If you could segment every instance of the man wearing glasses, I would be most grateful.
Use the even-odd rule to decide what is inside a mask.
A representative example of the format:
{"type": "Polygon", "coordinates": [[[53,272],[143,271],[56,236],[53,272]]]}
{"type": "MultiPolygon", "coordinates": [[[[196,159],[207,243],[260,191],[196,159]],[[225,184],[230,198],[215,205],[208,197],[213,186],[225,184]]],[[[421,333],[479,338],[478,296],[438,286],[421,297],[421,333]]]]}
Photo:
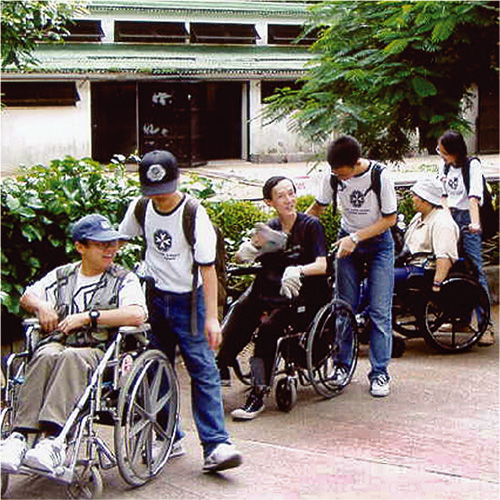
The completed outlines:
{"type": "Polygon", "coordinates": [[[128,238],[113,229],[108,219],[100,214],[91,214],[80,219],[71,229],[77,252],[82,256],[80,261],[58,267],[26,289],[20,301],[22,307],[31,313],[36,314],[44,334],[38,344],[26,371],[25,380],[20,389],[18,410],[15,416],[12,435],[0,442],[2,472],[16,473],[22,464],[44,471],[53,472],[65,462],[65,447],[54,439],[61,431],[68,417],[86,388],[88,373],[94,371],[119,326],[140,326],[147,318],[147,309],[144,295],[138,279],[134,274],[113,263],[121,241],[128,238]],[[30,433],[41,434],[41,438],[34,448],[28,450],[27,437],[30,433]]]}

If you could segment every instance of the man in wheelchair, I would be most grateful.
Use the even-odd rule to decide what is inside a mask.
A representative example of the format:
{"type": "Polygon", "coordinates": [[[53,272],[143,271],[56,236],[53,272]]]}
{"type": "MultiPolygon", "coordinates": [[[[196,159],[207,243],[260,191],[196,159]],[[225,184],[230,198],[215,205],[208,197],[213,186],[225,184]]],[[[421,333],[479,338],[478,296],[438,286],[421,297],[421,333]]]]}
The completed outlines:
{"type": "Polygon", "coordinates": [[[80,261],[56,268],[25,290],[21,300],[22,307],[37,316],[43,333],[26,370],[24,383],[20,386],[18,408],[14,416],[11,435],[1,442],[1,472],[16,473],[22,464],[39,470],[53,472],[65,461],[65,446],[55,439],[87,386],[89,374],[95,369],[119,326],[140,326],[147,318],[147,309],[144,295],[138,279],[134,274],[113,263],[121,241],[128,238],[112,228],[108,218],[98,214],[90,214],[78,220],[71,229],[77,252],[82,256],[80,261]],[[35,446],[29,450],[27,436],[33,432],[40,438],[35,446]]]}
{"type": "Polygon", "coordinates": [[[396,261],[395,278],[396,292],[404,286],[404,282],[411,276],[423,276],[426,270],[430,266],[434,269],[432,287],[433,292],[438,292],[451,267],[459,259],[458,250],[459,229],[448,210],[442,209],[441,202],[441,184],[434,178],[425,178],[416,182],[411,189],[414,208],[417,212],[411,221],[406,231],[403,251],[396,261]]]}
{"type": "Polygon", "coordinates": [[[251,364],[252,388],[245,404],[231,413],[234,420],[247,420],[255,418],[264,408],[263,397],[269,392],[278,340],[292,320],[293,310],[289,307],[291,300],[295,301],[305,329],[318,310],[329,298],[329,291],[325,275],[327,266],[325,240],[322,227],[317,218],[298,212],[296,208],[297,201],[296,188],[291,180],[282,176],[274,176],[267,180],[263,188],[263,196],[265,203],[277,211],[278,216],[256,230],[250,242],[244,242],[238,253],[240,261],[253,262],[257,257],[263,267],[252,285],[232,309],[223,325],[223,338],[218,357],[218,363],[223,379],[228,377],[227,367],[232,365],[241,349],[249,342],[254,332],[258,327],[254,353],[251,364]]]}

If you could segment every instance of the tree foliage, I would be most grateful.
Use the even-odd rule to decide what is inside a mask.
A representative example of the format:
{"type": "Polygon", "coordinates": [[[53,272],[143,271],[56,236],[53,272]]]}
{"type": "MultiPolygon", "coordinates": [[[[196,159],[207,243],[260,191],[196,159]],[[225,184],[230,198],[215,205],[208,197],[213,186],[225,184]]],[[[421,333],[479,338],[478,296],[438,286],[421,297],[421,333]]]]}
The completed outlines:
{"type": "Polygon", "coordinates": [[[481,88],[497,88],[499,3],[484,1],[329,1],[313,5],[307,30],[319,30],[319,38],[311,48],[313,58],[299,90],[282,89],[269,98],[266,115],[269,120],[292,118],[293,127],[315,141],[327,139],[333,130],[356,136],[365,147],[367,154],[380,159],[399,160],[409,151],[411,135],[418,131],[420,148],[433,152],[437,138],[445,129],[453,128],[466,132],[469,127],[461,114],[463,102],[468,100],[470,87],[474,82],[481,88]]]}
{"type": "Polygon", "coordinates": [[[1,45],[2,69],[11,66],[22,69],[29,65],[38,63],[34,53],[37,42],[61,42],[63,35],[69,33],[65,27],[71,18],[87,12],[82,1],[32,0],[1,1],[1,45]]]}

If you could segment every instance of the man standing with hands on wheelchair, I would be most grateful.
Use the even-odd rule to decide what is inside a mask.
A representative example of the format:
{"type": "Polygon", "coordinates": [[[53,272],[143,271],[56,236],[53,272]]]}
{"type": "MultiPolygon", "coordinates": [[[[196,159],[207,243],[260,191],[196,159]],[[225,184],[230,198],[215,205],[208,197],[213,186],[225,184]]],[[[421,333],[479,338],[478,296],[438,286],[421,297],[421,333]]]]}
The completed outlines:
{"type": "MultiPolygon", "coordinates": [[[[380,171],[380,188],[378,194],[373,185],[375,162],[361,157],[361,146],[355,138],[345,135],[330,143],[327,152],[327,160],[331,168],[331,172],[327,171],[320,180],[314,203],[306,212],[318,216],[323,212],[330,203],[340,206],[342,214],[339,236],[336,246],[335,275],[336,297],[345,301],[356,311],[359,300],[361,283],[364,278],[365,268],[368,272],[368,288],[369,298],[368,313],[371,319],[370,344],[370,354],[371,370],[368,376],[370,383],[370,394],[375,397],[384,397],[390,394],[390,378],[387,370],[392,350],[392,298],[394,283],[394,243],[390,229],[396,222],[397,202],[394,185],[385,168],[380,171]]],[[[352,362],[347,353],[352,352],[349,347],[350,339],[345,339],[345,348],[341,347],[338,361],[345,366],[339,366],[337,375],[339,383],[347,376],[348,368],[352,362]]]]}
{"type": "Polygon", "coordinates": [[[325,240],[322,226],[317,218],[296,211],[297,200],[296,187],[290,179],[282,176],[274,176],[267,180],[263,188],[263,197],[266,204],[276,210],[278,217],[257,228],[251,240],[243,243],[237,255],[240,261],[252,262],[259,256],[262,268],[248,293],[235,305],[224,324],[223,339],[218,358],[219,367],[223,373],[232,363],[242,348],[249,342],[254,331],[259,328],[255,343],[255,349],[251,364],[252,389],[245,403],[231,413],[234,420],[251,420],[264,410],[264,398],[269,392],[273,374],[273,366],[279,337],[283,335],[288,325],[292,322],[299,324],[305,329],[318,310],[329,298],[329,289],[324,275],[327,269],[325,240]],[[288,306],[291,299],[297,299],[297,315],[288,306]],[[271,243],[277,243],[275,248],[267,248],[271,243]]]}
{"type": "Polygon", "coordinates": [[[75,223],[72,229],[72,235],[77,251],[81,256],[81,261],[58,267],[25,290],[20,302],[22,307],[31,313],[35,313],[44,332],[27,367],[24,383],[20,386],[18,407],[13,420],[13,433],[6,439],[1,441],[1,472],[16,473],[21,464],[43,471],[53,472],[65,462],[65,446],[55,438],[62,429],[69,415],[84,392],[88,382],[88,374],[96,368],[116,329],[121,326],[140,326],[147,318],[147,309],[144,294],[136,275],[113,263],[121,241],[128,238],[114,230],[107,218],[99,214],[90,214],[75,223]],[[46,435],[29,451],[26,437],[30,433],[40,433],[46,435]]]}

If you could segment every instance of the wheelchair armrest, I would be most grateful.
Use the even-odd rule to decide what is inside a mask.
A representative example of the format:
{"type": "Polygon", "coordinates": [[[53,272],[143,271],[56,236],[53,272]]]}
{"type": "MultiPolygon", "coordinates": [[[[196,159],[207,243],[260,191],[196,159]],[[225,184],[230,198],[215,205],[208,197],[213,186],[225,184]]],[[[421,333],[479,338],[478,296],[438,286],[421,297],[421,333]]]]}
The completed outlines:
{"type": "Polygon", "coordinates": [[[145,323],[140,326],[121,326],[119,329],[119,333],[125,338],[129,336],[134,336],[138,339],[145,345],[149,342],[148,338],[148,334],[151,328],[149,323],[145,323]]]}
{"type": "Polygon", "coordinates": [[[32,317],[34,318],[27,318],[22,321],[22,325],[25,327],[31,326],[38,327],[40,326],[39,319],[36,317],[32,317]]]}
{"type": "Polygon", "coordinates": [[[260,265],[251,265],[253,266],[232,267],[228,267],[226,272],[228,276],[235,276],[254,275],[259,273],[262,268],[260,265]]]}

